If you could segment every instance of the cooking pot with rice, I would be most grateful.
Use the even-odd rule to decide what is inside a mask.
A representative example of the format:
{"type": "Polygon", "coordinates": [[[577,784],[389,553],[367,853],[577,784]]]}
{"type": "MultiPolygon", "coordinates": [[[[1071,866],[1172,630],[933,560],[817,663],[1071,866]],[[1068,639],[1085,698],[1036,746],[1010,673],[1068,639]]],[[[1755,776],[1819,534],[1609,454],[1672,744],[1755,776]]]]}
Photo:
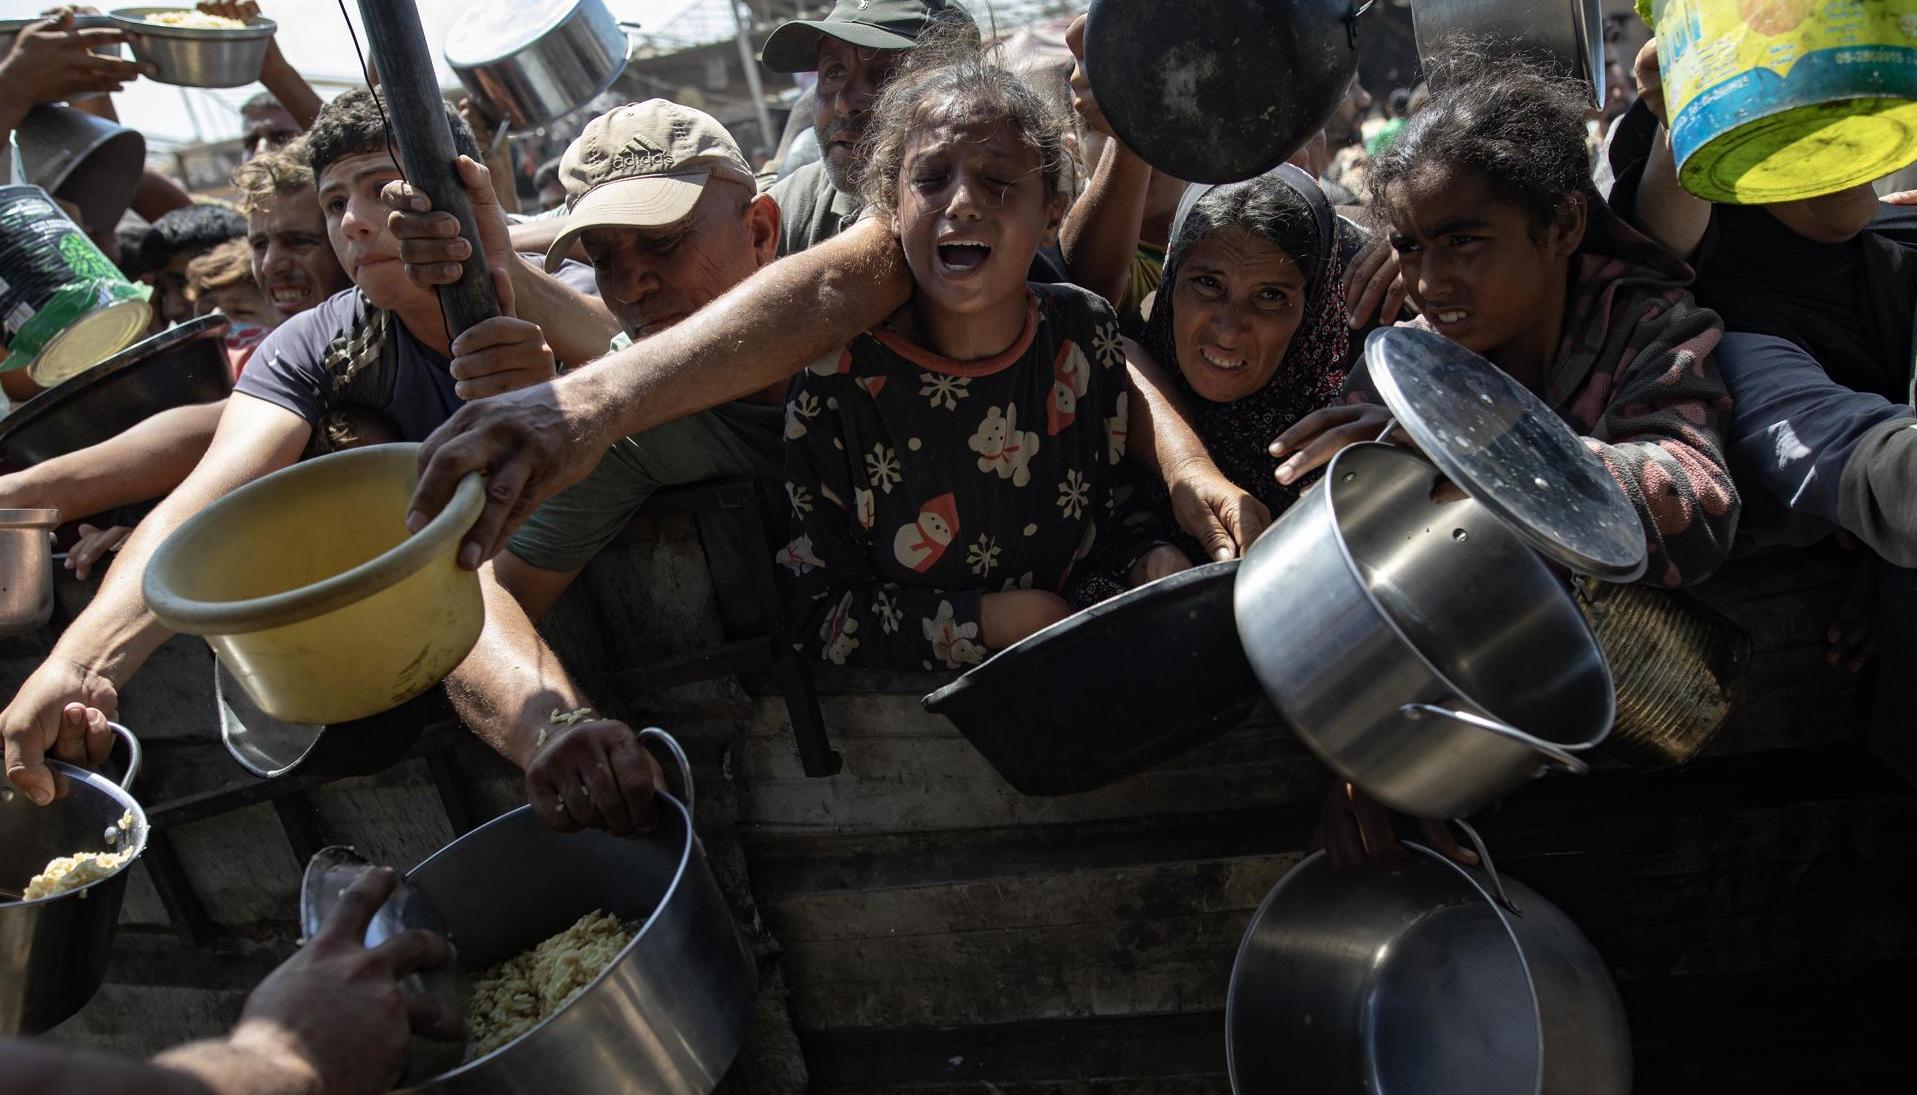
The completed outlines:
{"type": "Polygon", "coordinates": [[[130,868],[145,849],[149,829],[143,809],[128,791],[142,765],[139,743],[129,731],[115,723],[112,728],[126,757],[120,780],[52,759],[46,763],[65,783],[65,795],[39,807],[16,789],[0,783],[0,1035],[36,1034],[52,1028],[74,1014],[95,994],[104,977],[130,868]]]}
{"type": "Polygon", "coordinates": [[[641,1091],[656,1095],[705,1095],[716,1088],[745,1040],[757,988],[756,965],[741,939],[692,829],[693,788],[685,753],[666,732],[650,727],[640,734],[671,752],[683,782],[684,799],[659,792],[659,826],[646,835],[624,839],[596,829],[567,834],[550,830],[524,805],[460,837],[410,871],[404,881],[437,909],[468,975],[497,967],[564,933],[584,956],[616,929],[633,933],[599,974],[531,1028],[461,1065],[407,1089],[414,1092],[481,1095],[550,1091],[576,1095],[641,1091]]]}

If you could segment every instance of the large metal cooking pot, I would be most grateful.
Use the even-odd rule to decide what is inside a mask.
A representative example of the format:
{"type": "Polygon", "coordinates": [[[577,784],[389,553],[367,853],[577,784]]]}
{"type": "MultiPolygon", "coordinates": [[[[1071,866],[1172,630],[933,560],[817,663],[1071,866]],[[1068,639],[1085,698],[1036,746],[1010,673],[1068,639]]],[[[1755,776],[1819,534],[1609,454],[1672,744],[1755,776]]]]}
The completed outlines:
{"type": "Polygon", "coordinates": [[[104,977],[129,871],[146,846],[149,830],[143,809],[128,791],[141,768],[141,749],[135,736],[116,723],[111,727],[126,751],[125,767],[118,783],[86,769],[49,759],[48,766],[65,785],[65,794],[47,806],[38,806],[9,786],[0,785],[0,1035],[41,1033],[67,1019],[91,998],[104,977]],[[53,859],[83,851],[128,851],[135,853],[116,873],[66,893],[31,901],[18,900],[27,883],[53,859]],[[131,826],[123,831],[118,823],[130,812],[131,826]]]}
{"type": "Polygon", "coordinates": [[[1222,183],[1252,178],[1284,161],[1324,125],[1347,92],[1357,66],[1359,4],[1351,0],[1185,0],[1179,3],[1149,3],[1138,0],[1093,0],[1086,30],[1086,72],[1103,112],[1123,142],[1154,167],[1186,181],[1222,183]]]}
{"type": "Polygon", "coordinates": [[[1611,678],[1586,621],[1555,576],[1512,530],[1475,500],[1434,501],[1441,475],[1431,463],[1412,452],[1379,442],[1349,446],[1333,459],[1320,486],[1300,499],[1247,553],[1235,591],[1236,623],[1255,670],[1296,733],[1333,770],[1388,806],[1419,817],[1465,817],[1552,767],[1580,773],[1587,767],[1575,754],[1602,742],[1615,714],[1611,678]]]}
{"type": "Polygon", "coordinates": [[[523,952],[597,909],[643,926],[608,969],[551,1017],[511,1043],[410,1090],[463,1095],[526,1095],[537,1092],[705,1095],[715,1089],[743,1043],[755,1000],[757,973],[693,833],[691,772],[677,743],[661,730],[648,727],[641,736],[664,744],[676,758],[685,788],[685,802],[660,792],[660,823],[652,833],[624,839],[594,829],[565,835],[548,829],[524,806],[470,832],[415,867],[407,877],[441,912],[466,971],[477,972],[523,952]]]}
{"type": "Polygon", "coordinates": [[[1605,740],[1615,713],[1612,679],[1596,640],[1568,590],[1545,562],[1609,581],[1634,581],[1645,569],[1648,549],[1642,523],[1622,488],[1580,438],[1541,399],[1485,359],[1431,331],[1393,327],[1372,333],[1364,351],[1369,380],[1421,452],[1375,443],[1351,446],[1335,456],[1321,483],[1284,514],[1248,552],[1235,591],[1235,619],[1253,668],[1300,738],[1335,771],[1392,808],[1423,817],[1463,817],[1549,768],[1584,771],[1579,754],[1605,740]]]}
{"type": "Polygon", "coordinates": [[[612,85],[627,64],[629,45],[625,30],[599,0],[483,0],[451,29],[444,48],[445,59],[462,83],[519,131],[539,127],[585,106],[612,85]]]}
{"type": "Polygon", "coordinates": [[[54,605],[53,586],[52,531],[60,523],[59,511],[51,509],[0,509],[0,639],[37,630],[51,619],[54,605]]]}
{"type": "Polygon", "coordinates": [[[211,315],[189,321],[136,344],[29,400],[0,422],[0,457],[24,467],[107,440],[161,410],[225,398],[232,382],[222,340],[229,325],[225,316],[211,315]]]}
{"type": "Polygon", "coordinates": [[[1417,1095],[1623,1095],[1631,1089],[1631,1050],[1625,1013],[1601,957],[1568,917],[1534,892],[1506,876],[1465,869],[1426,847],[1410,844],[1408,864],[1334,869],[1321,851],[1286,874],[1265,899],[1247,931],[1233,967],[1226,1012],[1228,1062],[1234,1091],[1250,1095],[1345,1092],[1417,1095]]]}
{"type": "Polygon", "coordinates": [[[1427,60],[1442,53],[1445,42],[1459,38],[1496,39],[1528,48],[1566,74],[1586,81],[1592,88],[1596,105],[1604,103],[1606,73],[1603,16],[1600,0],[1413,0],[1412,14],[1419,55],[1427,60]]]}
{"type": "Polygon", "coordinates": [[[1134,589],[1074,615],[1011,646],[925,699],[925,708],[949,718],[1013,788],[1030,795],[1061,795],[1093,790],[1139,772],[1218,736],[1244,720],[1262,694],[1231,620],[1233,587],[1241,562],[1232,560],[1198,566],[1134,589]]]}
{"type": "Polygon", "coordinates": [[[32,108],[14,131],[27,181],[78,207],[86,230],[98,234],[117,226],[140,182],[147,147],[142,133],[89,113],[58,104],[42,104],[32,108]]]}

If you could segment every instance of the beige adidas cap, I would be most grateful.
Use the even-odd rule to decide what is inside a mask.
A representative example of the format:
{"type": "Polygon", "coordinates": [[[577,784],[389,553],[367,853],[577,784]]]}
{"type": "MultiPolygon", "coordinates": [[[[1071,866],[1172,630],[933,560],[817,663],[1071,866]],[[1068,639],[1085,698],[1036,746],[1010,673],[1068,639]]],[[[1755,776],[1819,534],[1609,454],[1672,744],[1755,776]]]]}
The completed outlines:
{"type": "Polygon", "coordinates": [[[755,178],[745,158],[725,128],[708,114],[662,99],[653,99],[617,108],[590,121],[562,156],[558,177],[566,189],[567,225],[548,250],[545,266],[549,271],[558,268],[580,232],[599,227],[656,228],[678,223],[692,210],[710,177],[726,178],[756,189],[755,178]]]}

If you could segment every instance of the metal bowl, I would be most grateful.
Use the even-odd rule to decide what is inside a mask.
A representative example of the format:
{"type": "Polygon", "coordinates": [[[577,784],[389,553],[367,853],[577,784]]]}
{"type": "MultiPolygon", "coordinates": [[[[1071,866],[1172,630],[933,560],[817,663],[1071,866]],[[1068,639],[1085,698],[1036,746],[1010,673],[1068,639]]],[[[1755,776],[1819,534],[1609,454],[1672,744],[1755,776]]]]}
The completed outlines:
{"type": "Polygon", "coordinates": [[[136,344],[35,397],[0,422],[0,457],[24,467],[104,441],[162,410],[225,398],[233,384],[222,341],[229,322],[223,315],[210,315],[189,321],[136,344]]]}
{"type": "Polygon", "coordinates": [[[0,784],[0,997],[0,1035],[37,1034],[64,1021],[88,1002],[104,978],[130,868],[146,847],[149,827],[143,809],[128,790],[139,772],[141,757],[139,742],[124,726],[111,726],[125,748],[126,761],[120,781],[58,761],[46,762],[64,786],[63,796],[42,807],[5,784],[0,784]],[[80,851],[129,851],[135,854],[113,874],[66,893],[30,901],[18,900],[28,881],[53,859],[80,851]],[[131,827],[120,831],[118,822],[130,812],[131,827]],[[105,838],[110,829],[117,835],[111,844],[105,838]]]}
{"type": "Polygon", "coordinates": [[[115,25],[128,32],[135,60],[156,66],[158,71],[151,77],[159,82],[181,86],[213,88],[241,86],[258,80],[277,22],[261,17],[252,17],[242,29],[205,29],[169,26],[146,21],[147,15],[192,10],[173,6],[122,8],[110,13],[115,25]]]}
{"type": "Polygon", "coordinates": [[[52,509],[0,509],[0,639],[37,630],[51,619],[53,608],[52,531],[59,522],[59,511],[52,509]]]}

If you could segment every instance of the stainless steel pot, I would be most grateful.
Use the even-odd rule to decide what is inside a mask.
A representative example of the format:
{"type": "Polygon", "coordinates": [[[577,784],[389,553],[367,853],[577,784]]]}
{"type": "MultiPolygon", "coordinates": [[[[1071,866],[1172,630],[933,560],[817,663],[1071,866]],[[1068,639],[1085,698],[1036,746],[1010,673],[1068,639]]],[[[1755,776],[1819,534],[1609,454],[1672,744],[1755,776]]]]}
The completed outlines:
{"type": "Polygon", "coordinates": [[[1243,940],[1233,967],[1226,1011],[1227,1060],[1234,1091],[1247,1094],[1369,1092],[1390,1095],[1625,1095],[1631,1088],[1631,1050],[1625,1012],[1601,957],[1566,915],[1527,887],[1497,873],[1473,833],[1487,871],[1468,870],[1426,848],[1409,844],[1410,862],[1400,867],[1333,868],[1320,851],[1286,874],[1263,901],[1243,940]]]}
{"type": "Polygon", "coordinates": [[[1413,452],[1377,442],[1350,446],[1334,457],[1321,483],[1284,514],[1247,552],[1234,591],[1234,611],[1241,639],[1256,674],[1302,741],[1333,770],[1393,809],[1431,819],[1467,816],[1552,767],[1582,773],[1587,765],[1575,755],[1603,741],[1615,713],[1611,678],[1595,639],[1567,590],[1513,529],[1474,499],[1433,500],[1441,477],[1433,465],[1413,452]]]}
{"type": "Polygon", "coordinates": [[[528,1095],[538,1092],[706,1095],[717,1086],[744,1041],[756,994],[756,966],[741,940],[693,832],[691,774],[680,746],[665,732],[650,727],[641,736],[662,743],[674,755],[686,789],[684,804],[662,791],[659,827],[642,837],[620,838],[593,829],[566,835],[548,829],[524,806],[472,831],[413,868],[407,877],[441,912],[467,972],[476,972],[521,953],[598,908],[643,926],[608,969],[552,1016],[515,1041],[410,1090],[468,1095],[528,1095]]]}
{"type": "Polygon", "coordinates": [[[116,25],[128,32],[135,59],[158,69],[151,78],[161,83],[190,87],[217,88],[242,86],[258,79],[268,47],[277,29],[276,21],[258,16],[249,18],[241,29],[207,29],[170,26],[146,21],[146,15],[182,10],[180,6],[119,8],[110,13],[116,25]]]}
{"type": "Polygon", "coordinates": [[[1417,0],[1411,6],[1419,56],[1428,59],[1441,53],[1445,42],[1455,38],[1493,38],[1530,48],[1569,75],[1591,84],[1595,103],[1602,106],[1605,94],[1605,63],[1602,7],[1599,0],[1417,0]]]}
{"type": "Polygon", "coordinates": [[[483,0],[450,31],[444,49],[445,59],[464,85],[515,129],[524,130],[544,125],[585,106],[608,89],[626,67],[629,45],[625,31],[600,0],[483,0]]]}
{"type": "Polygon", "coordinates": [[[232,381],[222,342],[229,320],[218,314],[192,320],[138,343],[29,400],[0,422],[0,457],[22,467],[84,448],[115,436],[153,414],[174,407],[220,400],[230,392],[232,381]]]}
{"type": "Polygon", "coordinates": [[[14,133],[28,181],[77,206],[87,229],[98,233],[119,224],[141,179],[147,145],[142,134],[86,112],[55,104],[42,104],[30,110],[14,133]]]}
{"type": "Polygon", "coordinates": [[[51,619],[54,605],[53,586],[52,531],[59,523],[59,511],[51,509],[0,509],[0,639],[37,630],[51,619]]]}
{"type": "Polygon", "coordinates": [[[92,997],[104,977],[129,871],[147,844],[148,828],[144,811],[129,791],[142,765],[139,741],[123,726],[111,727],[127,751],[124,772],[118,783],[86,769],[51,760],[47,764],[65,784],[64,795],[43,808],[8,786],[0,785],[0,1035],[41,1033],[67,1019],[92,997]],[[33,901],[18,900],[28,881],[53,859],[83,851],[124,851],[130,848],[135,854],[116,873],[72,891],[33,901]],[[133,824],[122,832],[117,823],[130,811],[133,824]],[[111,844],[105,839],[108,832],[117,834],[111,844]]]}

